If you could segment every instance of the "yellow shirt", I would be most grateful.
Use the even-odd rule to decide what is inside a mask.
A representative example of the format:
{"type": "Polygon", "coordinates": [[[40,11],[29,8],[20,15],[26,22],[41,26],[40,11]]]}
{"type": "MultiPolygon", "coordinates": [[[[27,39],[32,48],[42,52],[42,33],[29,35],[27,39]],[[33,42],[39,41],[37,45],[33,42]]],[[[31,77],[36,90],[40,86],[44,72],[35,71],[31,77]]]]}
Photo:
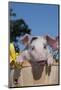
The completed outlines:
{"type": "Polygon", "coordinates": [[[17,60],[16,59],[16,54],[15,50],[14,45],[13,43],[10,43],[10,62],[17,60]]]}

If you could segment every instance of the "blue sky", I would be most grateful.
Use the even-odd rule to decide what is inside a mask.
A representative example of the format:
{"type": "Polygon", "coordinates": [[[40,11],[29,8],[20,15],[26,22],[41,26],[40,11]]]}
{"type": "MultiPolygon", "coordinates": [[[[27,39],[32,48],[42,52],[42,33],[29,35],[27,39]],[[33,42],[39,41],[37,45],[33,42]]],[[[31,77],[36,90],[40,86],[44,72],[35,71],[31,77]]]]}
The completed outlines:
{"type": "MultiPolygon", "coordinates": [[[[13,2],[9,4],[9,7],[13,9],[13,10],[16,14],[16,17],[12,18],[13,19],[22,19],[20,18],[24,19],[27,24],[32,31],[32,33],[31,31],[32,35],[38,35],[36,36],[40,35],[39,36],[43,35],[41,36],[45,35],[49,35],[53,37],[59,36],[58,35],[58,6],[57,5],[53,5],[39,4],[34,4],[20,3],[13,3],[13,2]]],[[[18,45],[21,51],[22,48],[22,51],[24,47],[22,44],[21,46],[19,42],[18,45]]]]}
{"type": "Polygon", "coordinates": [[[32,29],[32,35],[46,35],[47,34],[51,36],[56,37],[58,34],[58,5],[52,5],[38,4],[34,4],[20,3],[15,3],[11,2],[9,5],[9,7],[13,9],[13,11],[17,14],[15,15],[17,16],[12,19],[17,19],[21,18],[25,20],[25,21],[29,27],[30,28],[32,29]]]}

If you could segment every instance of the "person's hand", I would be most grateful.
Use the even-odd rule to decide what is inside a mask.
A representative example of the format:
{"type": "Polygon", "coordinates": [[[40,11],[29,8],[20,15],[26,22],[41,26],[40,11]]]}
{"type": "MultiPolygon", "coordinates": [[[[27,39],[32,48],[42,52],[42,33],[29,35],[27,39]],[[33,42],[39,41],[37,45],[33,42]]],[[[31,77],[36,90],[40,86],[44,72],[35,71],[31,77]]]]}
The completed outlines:
{"type": "Polygon", "coordinates": [[[16,68],[21,69],[23,66],[23,62],[19,63],[20,62],[16,62],[15,65],[16,68]]]}

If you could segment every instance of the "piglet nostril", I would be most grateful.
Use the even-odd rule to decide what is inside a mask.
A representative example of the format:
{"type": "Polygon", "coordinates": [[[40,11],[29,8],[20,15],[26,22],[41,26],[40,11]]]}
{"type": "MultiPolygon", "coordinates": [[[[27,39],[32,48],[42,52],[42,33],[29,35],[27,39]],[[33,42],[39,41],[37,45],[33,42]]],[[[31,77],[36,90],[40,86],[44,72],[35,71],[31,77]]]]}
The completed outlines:
{"type": "Polygon", "coordinates": [[[36,48],[34,46],[30,49],[34,50],[36,48]]]}

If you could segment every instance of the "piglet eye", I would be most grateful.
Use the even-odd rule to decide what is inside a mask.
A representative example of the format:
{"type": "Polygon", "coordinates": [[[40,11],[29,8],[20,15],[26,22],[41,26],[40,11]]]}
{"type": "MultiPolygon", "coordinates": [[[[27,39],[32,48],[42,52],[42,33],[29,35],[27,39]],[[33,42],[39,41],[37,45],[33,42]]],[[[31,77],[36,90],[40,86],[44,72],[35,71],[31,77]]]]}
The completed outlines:
{"type": "Polygon", "coordinates": [[[44,45],[44,49],[46,49],[46,47],[48,46],[44,45]]]}

